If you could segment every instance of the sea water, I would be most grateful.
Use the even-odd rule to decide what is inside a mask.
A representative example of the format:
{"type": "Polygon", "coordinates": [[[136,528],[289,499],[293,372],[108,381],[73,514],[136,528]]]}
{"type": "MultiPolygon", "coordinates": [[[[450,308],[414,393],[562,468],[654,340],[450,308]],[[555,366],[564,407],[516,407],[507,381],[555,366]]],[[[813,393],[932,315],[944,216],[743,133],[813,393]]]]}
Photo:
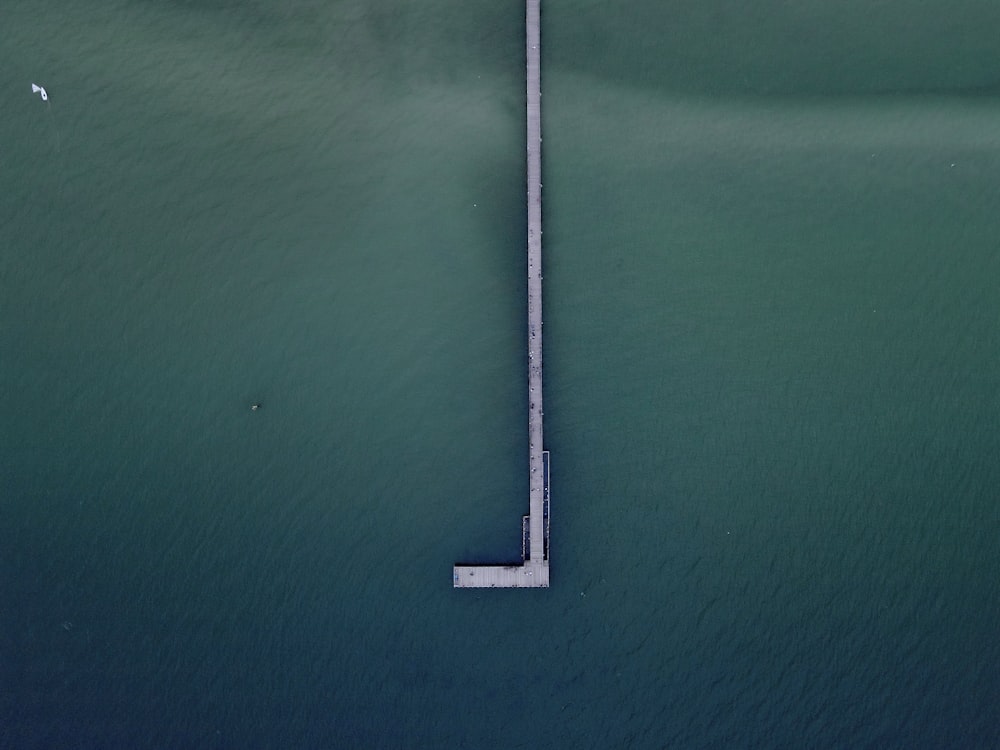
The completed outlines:
{"type": "Polygon", "coordinates": [[[524,242],[523,7],[517,3],[97,1],[8,4],[0,37],[0,745],[13,748],[204,747],[989,747],[998,744],[998,420],[997,357],[1000,142],[994,3],[819,3],[545,2],[543,9],[546,446],[552,453],[552,588],[546,591],[452,591],[454,560],[515,561],[527,499],[524,242]]]}

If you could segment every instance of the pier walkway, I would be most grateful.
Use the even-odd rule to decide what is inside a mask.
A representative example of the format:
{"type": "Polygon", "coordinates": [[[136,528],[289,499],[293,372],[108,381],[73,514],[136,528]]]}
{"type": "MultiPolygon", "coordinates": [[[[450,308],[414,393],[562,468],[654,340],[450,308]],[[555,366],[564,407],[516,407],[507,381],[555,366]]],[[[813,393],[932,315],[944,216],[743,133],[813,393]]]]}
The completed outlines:
{"type": "Polygon", "coordinates": [[[529,478],[529,513],[522,522],[522,564],[478,565],[455,564],[453,574],[455,588],[514,587],[549,587],[549,454],[544,449],[543,435],[542,280],[541,167],[540,5],[540,0],[526,0],[526,50],[527,190],[528,212],[527,243],[527,323],[529,478]]]}

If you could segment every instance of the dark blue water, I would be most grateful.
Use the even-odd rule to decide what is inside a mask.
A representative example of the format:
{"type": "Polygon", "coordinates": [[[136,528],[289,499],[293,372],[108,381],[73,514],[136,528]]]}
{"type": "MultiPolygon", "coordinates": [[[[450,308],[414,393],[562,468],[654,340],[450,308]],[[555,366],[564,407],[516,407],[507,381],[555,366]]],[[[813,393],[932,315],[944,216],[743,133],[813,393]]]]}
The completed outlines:
{"type": "Polygon", "coordinates": [[[524,317],[523,8],[517,4],[121,2],[12,4],[0,30],[0,740],[2,748],[531,747],[989,748],[999,745],[998,424],[1000,106],[994,36],[1000,10],[984,2],[798,4],[548,2],[543,9],[547,446],[552,452],[552,589],[547,591],[452,591],[453,561],[516,559],[527,495],[524,317]],[[47,86],[48,103],[31,94],[32,81],[47,86]]]}

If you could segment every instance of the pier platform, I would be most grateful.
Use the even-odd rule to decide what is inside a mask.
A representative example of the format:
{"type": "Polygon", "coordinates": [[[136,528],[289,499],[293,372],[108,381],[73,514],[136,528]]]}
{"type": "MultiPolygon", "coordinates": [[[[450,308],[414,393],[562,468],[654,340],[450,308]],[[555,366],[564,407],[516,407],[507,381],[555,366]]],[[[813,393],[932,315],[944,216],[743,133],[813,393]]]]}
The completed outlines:
{"type": "Polygon", "coordinates": [[[536,588],[549,586],[549,568],[547,562],[537,564],[527,561],[518,565],[456,565],[454,569],[454,588],[536,588]]]}
{"type": "Polygon", "coordinates": [[[522,564],[488,565],[455,564],[453,572],[454,588],[534,588],[549,587],[549,452],[544,450],[543,409],[542,229],[541,214],[541,161],[540,0],[526,0],[526,157],[528,224],[527,229],[527,328],[526,333],[528,384],[529,510],[522,523],[522,564]]]}

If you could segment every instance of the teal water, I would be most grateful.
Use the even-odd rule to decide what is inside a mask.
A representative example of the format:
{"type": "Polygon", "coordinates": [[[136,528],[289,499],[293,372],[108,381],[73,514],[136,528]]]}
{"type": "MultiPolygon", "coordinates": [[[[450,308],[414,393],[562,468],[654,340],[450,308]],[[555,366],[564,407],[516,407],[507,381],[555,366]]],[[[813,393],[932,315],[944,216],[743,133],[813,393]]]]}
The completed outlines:
{"type": "Polygon", "coordinates": [[[552,590],[456,592],[449,587],[455,559],[516,559],[527,498],[523,340],[523,9],[519,4],[97,1],[88,7],[50,2],[5,6],[0,72],[0,747],[210,747],[993,747],[998,745],[998,392],[1000,113],[995,41],[1000,10],[987,2],[798,4],[545,2],[544,30],[547,447],[553,452],[552,590]],[[48,87],[47,105],[29,93],[32,80],[48,87]]]}

